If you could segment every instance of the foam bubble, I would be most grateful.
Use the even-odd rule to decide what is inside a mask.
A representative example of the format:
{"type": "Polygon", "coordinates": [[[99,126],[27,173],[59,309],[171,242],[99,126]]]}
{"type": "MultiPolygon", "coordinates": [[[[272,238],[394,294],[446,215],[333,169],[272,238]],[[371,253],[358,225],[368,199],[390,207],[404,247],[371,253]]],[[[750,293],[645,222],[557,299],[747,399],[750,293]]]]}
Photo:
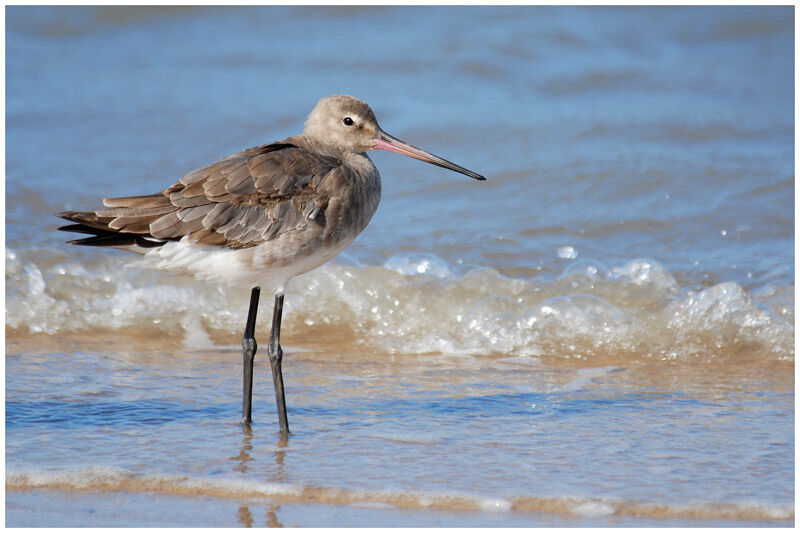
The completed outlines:
{"type": "Polygon", "coordinates": [[[559,278],[566,280],[577,280],[600,281],[607,280],[610,275],[609,271],[603,266],[596,262],[583,260],[574,262],[567,267],[559,278]]]}
{"type": "Polygon", "coordinates": [[[577,259],[578,255],[577,251],[571,246],[563,246],[558,248],[557,252],[557,256],[562,259],[577,259]]]}
{"type": "Polygon", "coordinates": [[[415,253],[413,254],[395,254],[385,261],[383,267],[405,275],[416,275],[427,274],[440,279],[444,279],[451,275],[451,271],[445,261],[432,254],[415,253]]]}
{"type": "Polygon", "coordinates": [[[616,510],[612,505],[606,503],[593,501],[588,501],[572,507],[571,511],[575,514],[586,517],[595,518],[603,517],[613,515],[616,510]]]}
{"type": "Polygon", "coordinates": [[[655,261],[647,259],[637,259],[629,262],[625,265],[621,267],[616,267],[611,270],[611,278],[623,280],[637,286],[646,286],[660,292],[673,295],[678,293],[680,288],[676,280],[662,265],[655,261]]]}
{"type": "Polygon", "coordinates": [[[480,501],[479,506],[482,511],[493,512],[507,512],[511,510],[511,502],[507,500],[503,499],[486,499],[480,501]]]}

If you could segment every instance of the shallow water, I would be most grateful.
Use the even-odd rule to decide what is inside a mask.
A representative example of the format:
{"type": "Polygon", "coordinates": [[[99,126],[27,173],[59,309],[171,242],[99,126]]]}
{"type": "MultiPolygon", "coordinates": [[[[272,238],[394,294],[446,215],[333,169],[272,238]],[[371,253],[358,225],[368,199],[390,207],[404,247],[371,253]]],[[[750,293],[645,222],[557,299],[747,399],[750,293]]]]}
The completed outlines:
{"type": "MultiPolygon", "coordinates": [[[[234,350],[212,353],[101,355],[78,353],[40,356],[35,363],[11,354],[7,361],[7,375],[19,376],[7,389],[7,513],[25,523],[55,525],[62,517],[28,517],[37,488],[88,493],[85,500],[102,510],[114,493],[131,493],[141,500],[209,498],[212,507],[185,524],[231,524],[242,519],[230,511],[232,504],[275,507],[277,518],[299,525],[319,525],[318,519],[302,520],[283,511],[283,504],[314,508],[320,504],[391,511],[402,524],[470,525],[473,519],[507,525],[576,523],[581,524],[698,525],[728,522],[767,525],[793,519],[792,470],[785,453],[793,447],[791,378],[776,381],[768,374],[725,375],[725,371],[684,376],[679,368],[642,365],[624,367],[548,368],[529,358],[446,357],[418,356],[371,358],[298,350],[288,346],[285,368],[292,435],[284,442],[276,435],[267,364],[256,370],[255,426],[249,432],[237,423],[240,383],[230,358],[234,350]],[[90,370],[79,376],[69,373],[76,366],[90,370]]],[[[139,523],[132,517],[109,518],[105,510],[97,517],[71,516],[67,523],[128,525],[139,523]]],[[[185,518],[160,515],[142,520],[149,525],[181,524],[185,518]]],[[[369,524],[374,519],[344,512],[341,525],[369,524]]]]}
{"type": "MultiPolygon", "coordinates": [[[[7,8],[6,209],[6,525],[301,525],[517,526],[530,525],[792,525],[794,517],[794,198],[793,18],[791,8],[239,8],[7,8]],[[266,355],[257,356],[253,431],[240,427],[240,340],[249,293],[140,269],[129,254],[65,246],[54,212],[95,207],[101,198],[156,192],[187,172],[239,149],[296,134],[317,98],[345,92],[367,100],[388,132],[488,176],[483,184],[394,154],[374,154],[384,185],[382,204],[367,230],[334,263],[293,280],[287,292],[283,336],[291,437],[278,438],[266,355]]],[[[266,340],[270,305],[262,303],[258,339],[266,340]]]]}

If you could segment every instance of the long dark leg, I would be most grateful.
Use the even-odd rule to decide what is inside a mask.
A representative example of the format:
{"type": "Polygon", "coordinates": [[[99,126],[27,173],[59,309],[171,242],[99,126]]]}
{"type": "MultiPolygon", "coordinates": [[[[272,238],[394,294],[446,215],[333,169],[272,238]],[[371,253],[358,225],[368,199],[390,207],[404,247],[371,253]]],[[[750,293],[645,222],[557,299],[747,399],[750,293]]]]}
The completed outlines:
{"type": "Polygon", "coordinates": [[[268,349],[268,353],[272,370],[276,401],[277,408],[281,433],[285,435],[289,434],[288,418],[287,418],[283,380],[281,367],[282,355],[282,350],[280,344],[280,329],[284,295],[282,293],[275,296],[275,302],[272,325],[268,349]]]}
{"type": "Polygon", "coordinates": [[[242,423],[248,425],[252,422],[251,415],[252,397],[253,367],[254,357],[257,349],[257,345],[254,333],[260,293],[260,287],[254,287],[251,292],[251,297],[247,321],[244,334],[242,341],[243,353],[243,393],[242,416],[242,423]]]}

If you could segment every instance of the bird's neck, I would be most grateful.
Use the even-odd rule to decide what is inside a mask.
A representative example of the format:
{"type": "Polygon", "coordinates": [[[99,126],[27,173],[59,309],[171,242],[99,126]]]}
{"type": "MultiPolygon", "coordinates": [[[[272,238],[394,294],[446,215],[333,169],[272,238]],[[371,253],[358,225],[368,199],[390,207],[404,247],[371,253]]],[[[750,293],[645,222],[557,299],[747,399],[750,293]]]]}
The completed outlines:
{"type": "Polygon", "coordinates": [[[378,177],[378,172],[376,167],[366,153],[359,153],[341,149],[333,145],[328,144],[324,144],[308,134],[298,135],[299,136],[290,137],[287,141],[312,152],[316,153],[337,159],[341,161],[347,166],[353,168],[361,176],[372,179],[378,177]]]}

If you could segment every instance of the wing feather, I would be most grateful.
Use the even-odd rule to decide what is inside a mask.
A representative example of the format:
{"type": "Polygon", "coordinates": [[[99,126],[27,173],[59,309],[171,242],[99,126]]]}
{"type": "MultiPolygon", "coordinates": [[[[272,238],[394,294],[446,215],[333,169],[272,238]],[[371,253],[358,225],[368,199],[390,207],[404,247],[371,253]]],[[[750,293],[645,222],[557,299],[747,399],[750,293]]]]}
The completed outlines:
{"type": "Polygon", "coordinates": [[[194,243],[237,247],[253,246],[310,223],[323,224],[325,210],[338,182],[352,170],[346,168],[339,159],[311,151],[290,138],[284,141],[255,147],[234,154],[205,167],[188,173],[170,187],[155,195],[105,199],[103,208],[93,212],[65,212],[58,216],[79,223],[82,232],[94,234],[92,245],[98,245],[98,234],[105,238],[109,232],[123,233],[161,240],[175,240],[187,236],[194,243]]]}

